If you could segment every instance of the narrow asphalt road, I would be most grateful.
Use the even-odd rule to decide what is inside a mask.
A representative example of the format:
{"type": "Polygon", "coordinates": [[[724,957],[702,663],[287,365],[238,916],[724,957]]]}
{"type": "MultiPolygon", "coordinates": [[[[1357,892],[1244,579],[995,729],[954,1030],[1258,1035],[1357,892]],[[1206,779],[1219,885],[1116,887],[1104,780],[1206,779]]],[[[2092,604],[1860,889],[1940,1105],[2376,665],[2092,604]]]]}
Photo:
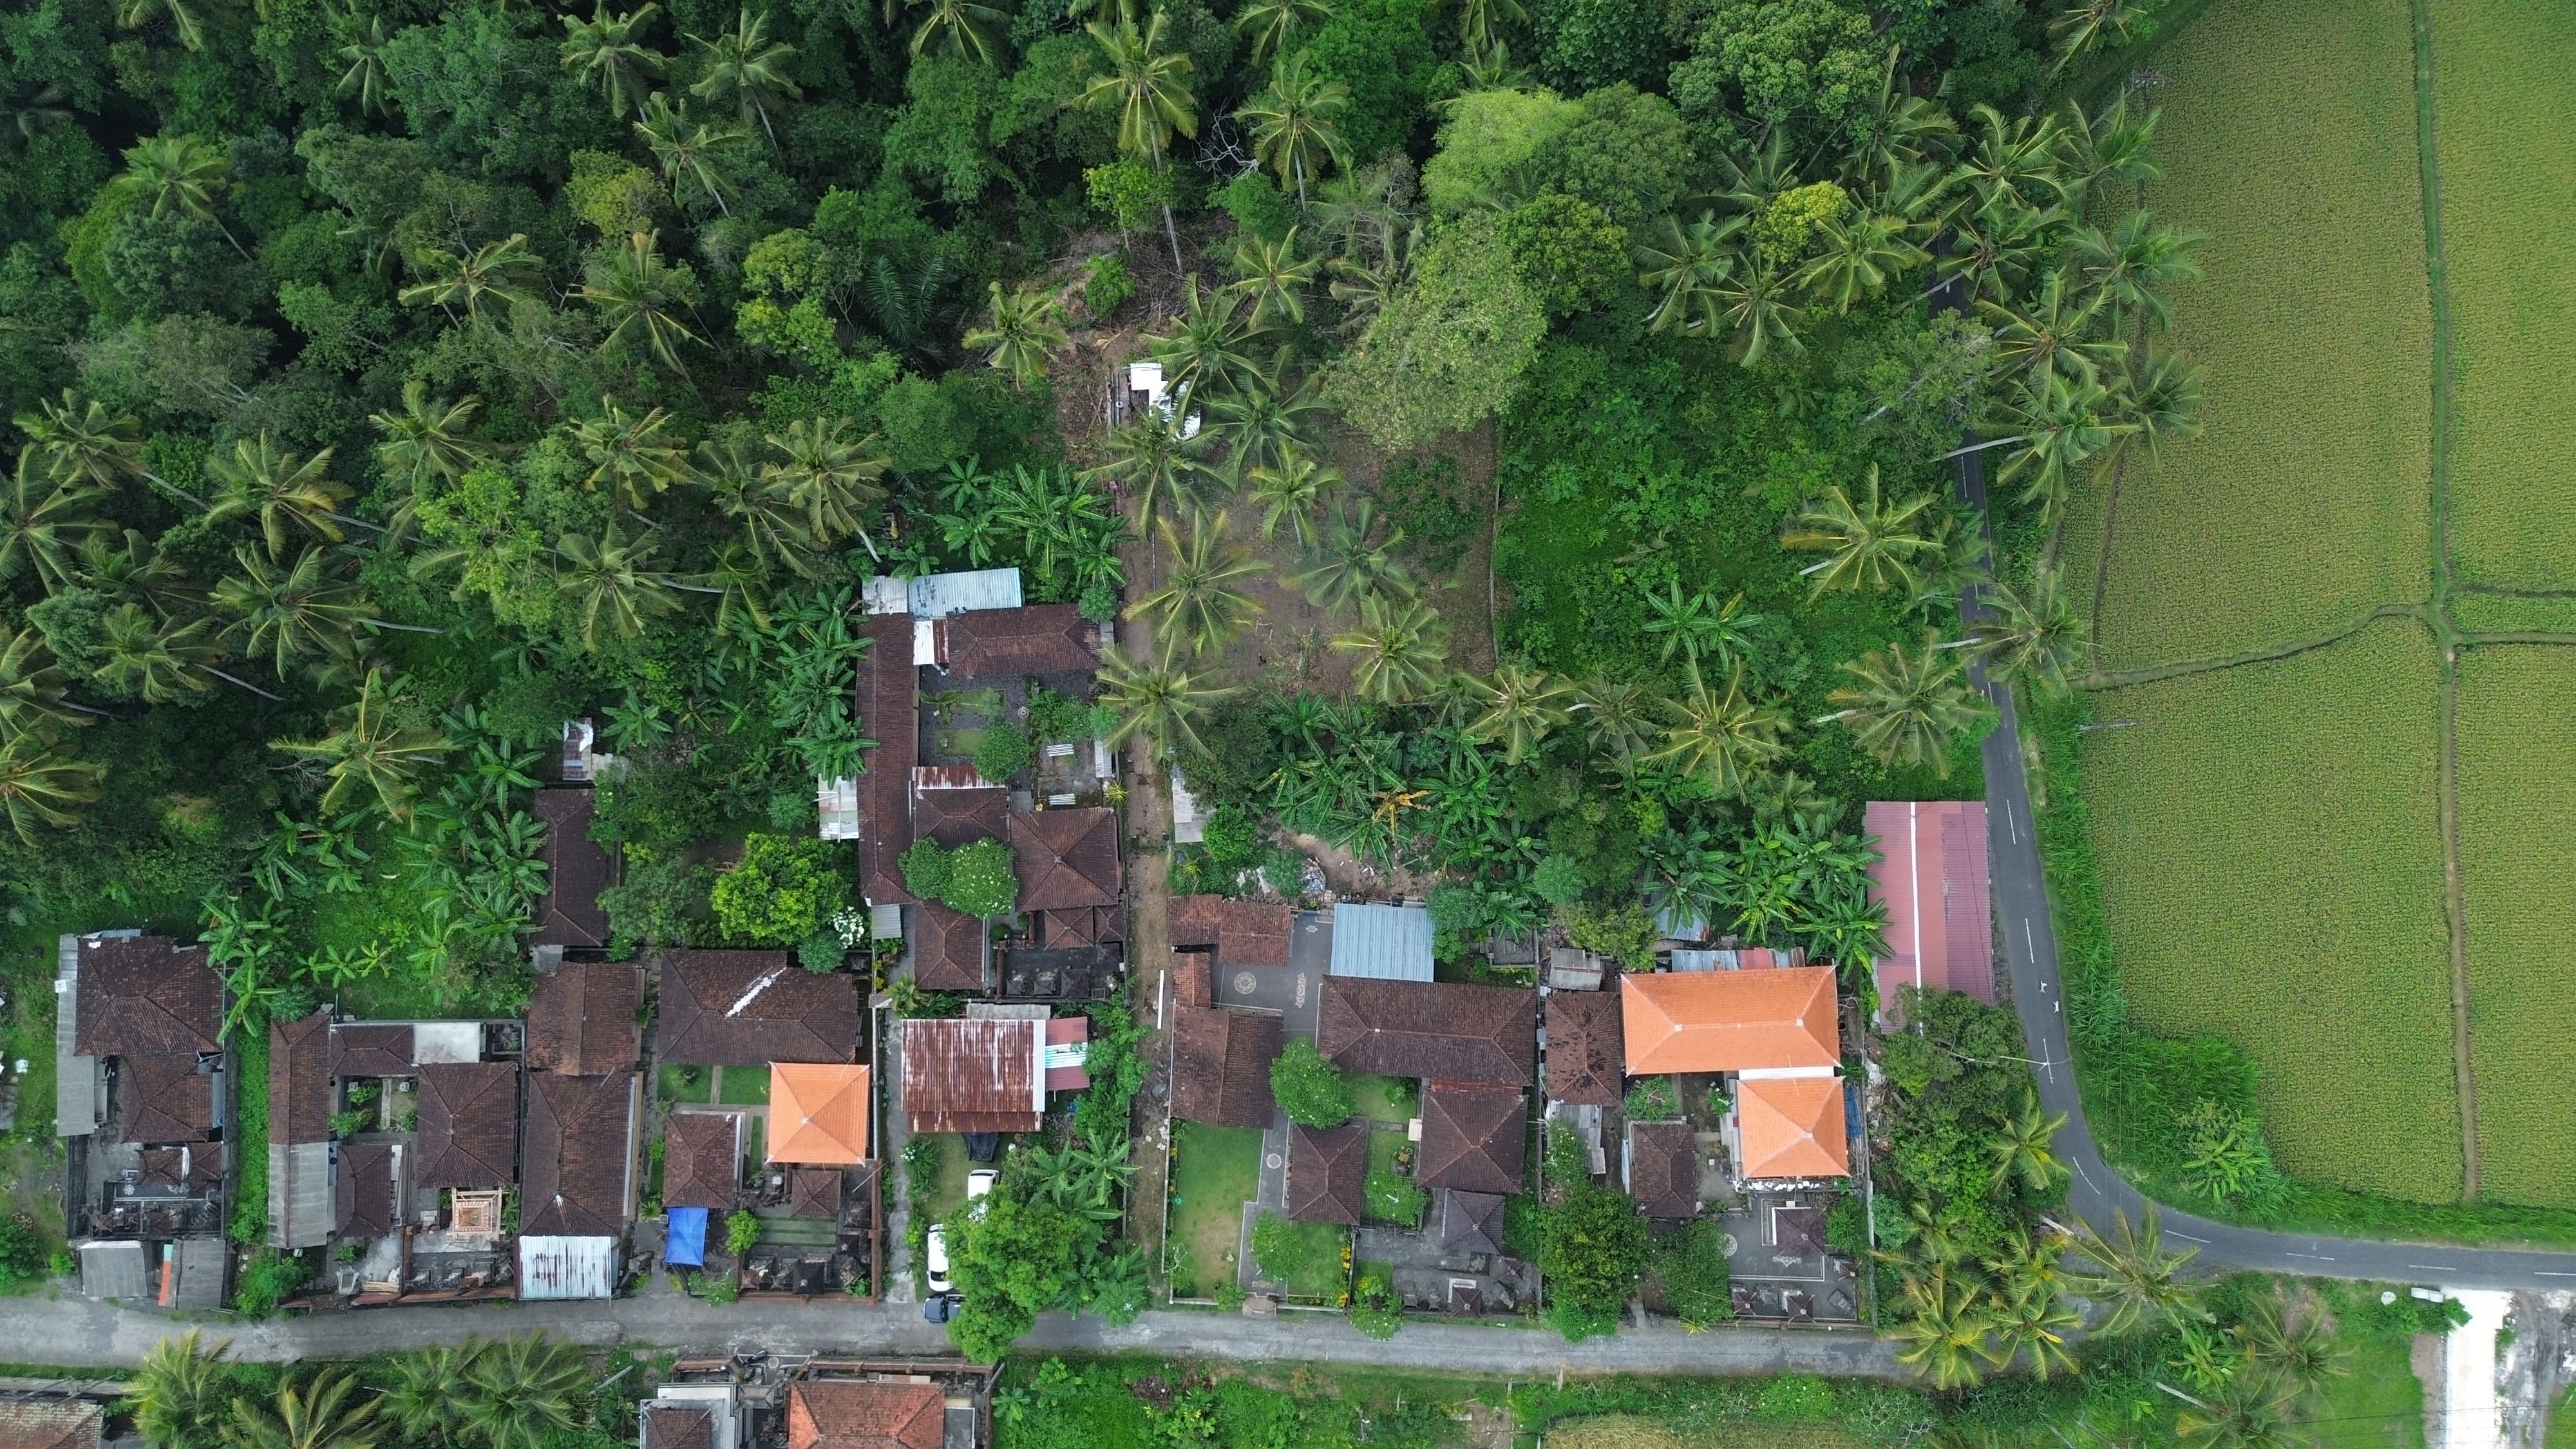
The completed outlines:
{"type": "MultiPolygon", "coordinates": [[[[2146,1204],[2141,1194],[2107,1166],[2087,1125],[2071,1060],[2052,917],[2047,900],[2015,708],[2009,687],[1989,682],[1978,669],[1974,679],[1999,711],[1998,724],[1982,745],[1988,808],[1992,900],[2014,997],[2046,1112],[2068,1117],[2053,1145],[2074,1174],[2067,1208],[2107,1231],[2119,1211],[2138,1221],[2146,1204]]],[[[2235,1227],[2162,1207],[2164,1234],[2198,1250],[2201,1260],[2211,1265],[2304,1275],[2462,1288],[2550,1291],[2576,1290],[2576,1253],[2437,1245],[2312,1236],[2235,1227]]],[[[1983,513],[1987,504],[1982,452],[1960,458],[1957,479],[1962,498],[1983,513]]]]}
{"type": "MultiPolygon", "coordinates": [[[[1157,1310],[1122,1328],[1089,1316],[1045,1315],[1018,1351],[1135,1352],[1244,1361],[1363,1363],[1491,1375],[1622,1372],[1727,1375],[1803,1372],[1907,1380],[1890,1343],[1862,1334],[1732,1327],[1695,1334],[1662,1325],[1571,1345],[1543,1328],[1409,1322],[1392,1341],[1369,1340],[1335,1315],[1292,1315],[1275,1319],[1157,1310]]],[[[942,1330],[924,1322],[917,1307],[847,1303],[709,1305],[692,1298],[664,1295],[592,1303],[386,1308],[235,1324],[203,1323],[208,1338],[231,1337],[235,1356],[258,1361],[347,1358],[456,1342],[471,1335],[513,1336],[537,1331],[590,1347],[629,1343],[736,1353],[926,1355],[953,1353],[942,1330]]],[[[153,1344],[190,1326],[165,1315],[68,1297],[10,1300],[0,1315],[0,1362],[79,1368],[135,1366],[153,1344]]]]}

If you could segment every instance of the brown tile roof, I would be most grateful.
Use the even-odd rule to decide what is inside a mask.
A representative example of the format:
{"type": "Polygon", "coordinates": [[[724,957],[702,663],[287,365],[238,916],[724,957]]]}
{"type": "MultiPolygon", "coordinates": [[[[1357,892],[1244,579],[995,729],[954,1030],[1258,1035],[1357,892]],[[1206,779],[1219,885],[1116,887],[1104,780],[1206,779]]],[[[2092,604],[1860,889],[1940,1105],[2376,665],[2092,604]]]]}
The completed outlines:
{"type": "Polygon", "coordinates": [[[945,1391],[936,1383],[866,1382],[831,1380],[799,1380],[790,1385],[787,1419],[788,1449],[940,1449],[944,1442],[945,1391]]]}
{"type": "MultiPolygon", "coordinates": [[[[642,1449],[719,1449],[714,1440],[715,1427],[712,1409],[675,1400],[646,1400],[639,1408],[643,1428],[642,1449]]],[[[729,1444],[720,1449],[735,1449],[729,1444]]]]}
{"type": "Polygon", "coordinates": [[[753,1065],[777,1061],[848,1062],[855,1058],[860,1025],[857,978],[844,973],[817,974],[798,967],[784,951],[674,951],[666,955],[661,969],[657,1055],[666,1062],[701,1065],[753,1065]]]}
{"type": "Polygon", "coordinates": [[[1839,1065],[1840,1056],[1834,968],[1820,967],[1678,973],[1630,973],[1620,980],[1627,1070],[1631,1075],[1716,1072],[1839,1065]]]}
{"type": "Polygon", "coordinates": [[[1621,1008],[1616,995],[1595,991],[1558,991],[1545,996],[1544,1011],[1546,1046],[1545,1066],[1547,1097],[1572,1104],[1610,1106],[1622,1101],[1624,1057],[1621,1008]]]}
{"type": "Polygon", "coordinates": [[[118,1097],[123,1111],[124,1140],[139,1143],[197,1142],[211,1139],[214,1123],[214,1077],[198,1072],[198,1057],[194,1052],[176,1055],[126,1056],[119,1059],[118,1097]]]}
{"type": "Polygon", "coordinates": [[[79,1055],[110,1057],[160,1055],[216,1051],[223,1012],[223,990],[202,946],[181,947],[167,938],[147,936],[133,939],[83,940],[79,946],[76,1046],[79,1055]]]}
{"type": "Polygon", "coordinates": [[[386,1143],[364,1143],[345,1146],[341,1152],[337,1185],[339,1232],[343,1238],[370,1238],[387,1236],[394,1231],[402,1217],[396,1206],[392,1148],[386,1143]]]}
{"type": "Polygon", "coordinates": [[[1282,1021],[1277,1015],[1186,1005],[1177,1008],[1171,1088],[1172,1113],[1184,1119],[1225,1126],[1268,1128],[1276,1112],[1268,1073],[1282,1046],[1282,1021]]]}
{"type": "Polygon", "coordinates": [[[1331,1128],[1292,1127],[1287,1167],[1286,1200],[1290,1219],[1357,1224],[1364,1199],[1368,1129],[1353,1123],[1331,1128]]]}
{"type": "Polygon", "coordinates": [[[1018,883],[1018,910],[1040,911],[1082,906],[1116,905],[1122,884],[1116,811],[1104,806],[1016,812],[1011,815],[1010,837],[1018,883]]]}
{"type": "Polygon", "coordinates": [[[1116,928],[1116,913],[1112,908],[1094,907],[1077,907],[1044,912],[1040,916],[1043,945],[1047,949],[1096,946],[1120,939],[1120,934],[1116,928]]]}
{"type": "Polygon", "coordinates": [[[873,904],[910,903],[913,899],[902,879],[898,858],[912,841],[910,786],[918,755],[917,699],[919,672],[913,661],[913,620],[906,614],[868,616],[861,630],[872,642],[857,671],[856,704],[861,736],[877,742],[862,755],[860,860],[863,896],[873,904]]]}
{"type": "Polygon", "coordinates": [[[1441,1193],[1439,1240],[1442,1251],[1492,1254],[1504,1252],[1506,1196],[1499,1194],[1452,1190],[1441,1193]]]}
{"type": "Polygon", "coordinates": [[[944,673],[955,679],[1005,679],[1023,676],[1068,673],[1090,674],[1098,669],[1097,629],[1072,605],[1039,605],[1010,609],[965,611],[937,622],[937,654],[944,673]]]}
{"type": "Polygon", "coordinates": [[[743,1116],[729,1112],[672,1113],[665,1120],[663,1201],[667,1207],[698,1207],[720,1212],[732,1209],[741,1178],[743,1116]]]}
{"type": "Polygon", "coordinates": [[[629,1196],[633,1186],[638,1077],[629,1071],[582,1078],[535,1070],[529,1073],[526,1166],[521,1192],[523,1236],[616,1236],[630,1215],[629,1196]]]}
{"type": "Polygon", "coordinates": [[[0,1401],[0,1449],[96,1449],[100,1443],[105,1413],[103,1406],[78,1400],[60,1399],[0,1401]]]}
{"type": "Polygon", "coordinates": [[[790,1216],[837,1221],[840,1213],[844,1183],[844,1170],[838,1167],[798,1166],[788,1171],[790,1216]]]}
{"type": "Polygon", "coordinates": [[[420,1066],[416,1141],[419,1155],[416,1178],[422,1188],[480,1190],[515,1185],[518,1180],[518,1067],[509,1063],[445,1063],[420,1066]]]}
{"type": "Polygon", "coordinates": [[[326,1142],[332,1137],[330,1117],[334,1099],[330,1025],[328,1017],[320,1013],[288,1022],[272,1022],[269,1033],[270,1067],[268,1120],[269,1138],[274,1143],[303,1144],[326,1142]]]}
{"type": "Polygon", "coordinates": [[[1626,1172],[1628,1189],[1644,1216],[1661,1219],[1689,1219],[1698,1212],[1698,1170],[1695,1138],[1688,1122],[1629,1123],[1626,1172]]]}
{"type": "Polygon", "coordinates": [[[1024,1132],[1037,1130],[1043,1114],[1043,1021],[962,1019],[903,1021],[901,1041],[903,1074],[901,1098],[913,1132],[1024,1132]]]}
{"type": "Polygon", "coordinates": [[[1527,1101],[1519,1091],[1506,1088],[1466,1086],[1435,1080],[1423,1094],[1421,1150],[1415,1179],[1420,1186],[1505,1194],[1522,1191],[1528,1119],[1527,1101]]]}
{"type": "Polygon", "coordinates": [[[540,974],[527,1017],[527,1062],[530,1067],[581,1077],[634,1068],[642,1053],[642,1029],[639,1021],[644,989],[642,969],[631,965],[565,962],[550,974],[540,974]]]}
{"type": "Polygon", "coordinates": [[[413,1028],[407,1024],[340,1024],[331,1028],[332,1074],[342,1077],[393,1077],[414,1075],[413,1028]]]}
{"type": "Polygon", "coordinates": [[[1237,900],[1205,894],[1175,897],[1170,902],[1169,930],[1171,944],[1177,947],[1215,946],[1220,966],[1287,966],[1294,911],[1287,903],[1237,900]]]}
{"type": "Polygon", "coordinates": [[[539,906],[534,943],[594,949],[605,944],[610,930],[598,897],[614,880],[614,864],[608,849],[591,838],[590,828],[595,816],[595,794],[587,788],[538,788],[533,813],[546,824],[543,857],[548,869],[548,890],[539,906]]]}
{"type": "Polygon", "coordinates": [[[195,1194],[208,1191],[220,1181],[222,1148],[202,1146],[192,1147],[145,1147],[138,1154],[139,1180],[142,1186],[195,1194]]]}
{"type": "Polygon", "coordinates": [[[1850,1170],[1843,1085],[1839,1076],[1791,1078],[1754,1078],[1739,1081],[1735,1111],[1741,1173],[1748,1178],[1808,1179],[1849,1176],[1850,1170]]]}
{"type": "Polygon", "coordinates": [[[912,828],[915,839],[927,837],[949,850],[976,840],[1001,838],[1009,826],[1009,791],[999,786],[921,788],[921,778],[926,772],[916,769],[912,808],[912,828]]]}
{"type": "Polygon", "coordinates": [[[1212,1004],[1213,968],[1209,952],[1196,950],[1176,950],[1170,956],[1173,1000],[1180,1005],[1208,1006],[1212,1004]]]}
{"type": "Polygon", "coordinates": [[[912,907],[914,931],[913,953],[916,984],[925,990],[981,992],[985,987],[985,946],[987,938],[984,923],[936,902],[924,901],[912,907]]]}
{"type": "Polygon", "coordinates": [[[1537,992],[1524,988],[1328,976],[1322,983],[1317,1047],[1340,1068],[1391,1076],[1526,1085],[1535,1082],[1537,992]]]}

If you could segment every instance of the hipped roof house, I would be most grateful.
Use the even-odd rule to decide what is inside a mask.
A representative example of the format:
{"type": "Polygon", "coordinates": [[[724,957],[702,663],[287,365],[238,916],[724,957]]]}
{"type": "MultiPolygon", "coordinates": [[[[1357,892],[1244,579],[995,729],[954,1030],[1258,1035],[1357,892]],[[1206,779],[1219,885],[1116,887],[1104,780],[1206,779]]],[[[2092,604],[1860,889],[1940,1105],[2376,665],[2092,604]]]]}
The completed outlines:
{"type": "Polygon", "coordinates": [[[1546,1097],[1573,1105],[1612,1106],[1623,1100],[1624,1045],[1620,999],[1614,994],[1597,991],[1553,991],[1544,1000],[1546,1097]]]}
{"type": "Polygon", "coordinates": [[[268,1235],[271,1246],[298,1250],[326,1242],[335,1227],[337,1201],[332,1182],[332,1089],[330,1021],[318,1012],[295,1021],[273,1022],[270,1028],[269,1139],[267,1149],[268,1235]]]}
{"type": "Polygon", "coordinates": [[[527,1017],[527,1060],[529,1067],[574,1076],[594,1076],[633,1068],[641,1058],[644,976],[639,966],[605,963],[566,962],[539,977],[527,1017]]]}
{"type": "Polygon", "coordinates": [[[640,1076],[629,1071],[580,1078],[537,1070],[528,1074],[526,1163],[521,1195],[523,1236],[615,1237],[634,1214],[637,1196],[636,1161],[640,1123],[640,1076]]]}
{"type": "Polygon", "coordinates": [[[696,1065],[746,1066],[779,1061],[848,1062],[855,1058],[860,1026],[857,978],[842,973],[818,974],[800,969],[784,951],[692,951],[668,953],[661,974],[657,1055],[666,1062],[696,1065]]]}
{"type": "Polygon", "coordinates": [[[535,791],[534,813],[546,826],[542,855],[548,871],[548,888],[537,913],[536,944],[596,950],[606,944],[610,930],[599,895],[614,882],[614,862],[608,849],[593,839],[589,830],[595,817],[595,793],[587,788],[548,787],[535,791]]]}
{"type": "Polygon", "coordinates": [[[952,680],[1005,679],[1054,674],[1091,674],[1099,668],[1098,629],[1071,605],[1038,605],[1015,608],[961,612],[936,621],[932,638],[936,665],[952,680]]]}
{"type": "Polygon", "coordinates": [[[1423,1094],[1420,1162],[1415,1179],[1423,1187],[1506,1194],[1522,1190],[1527,1136],[1527,1103],[1519,1089],[1433,1081],[1423,1094]]]}
{"type": "Polygon", "coordinates": [[[1628,1074],[1707,1073],[1801,1069],[1829,1071],[1841,1062],[1834,969],[1822,967],[1677,973],[1630,973],[1621,979],[1624,1042],[1628,1074]]]}
{"type": "Polygon", "coordinates": [[[836,1064],[781,1063],[772,1065],[766,1153],[770,1162],[835,1167],[855,1165],[869,1158],[870,1071],[867,1067],[836,1064]]]}
{"type": "Polygon", "coordinates": [[[979,992],[986,988],[987,944],[986,923],[935,901],[923,901],[911,908],[911,925],[914,978],[923,990],[979,992]]]}
{"type": "Polygon", "coordinates": [[[1364,1199],[1368,1129],[1354,1123],[1330,1128],[1292,1126],[1286,1173],[1286,1203],[1291,1220],[1358,1224],[1364,1199]]]}
{"type": "Polygon", "coordinates": [[[1317,1047],[1338,1068],[1389,1076],[1525,1086],[1535,1082],[1537,992],[1526,988],[1333,977],[1322,981],[1317,1047]]]}
{"type": "Polygon", "coordinates": [[[416,1143],[420,1158],[417,1171],[418,1185],[432,1189],[488,1190],[517,1184],[518,1067],[509,1063],[443,1063],[420,1066],[416,1143]]]}
{"type": "Polygon", "coordinates": [[[1188,1120],[1223,1126],[1266,1129],[1276,1113],[1269,1073],[1282,1048],[1282,1021],[1278,1015],[1183,1004],[1176,1009],[1171,1097],[1173,1115],[1188,1120]]]}
{"type": "Polygon", "coordinates": [[[806,1379],[790,1384],[787,1414],[787,1449],[941,1449],[944,1440],[945,1392],[936,1382],[873,1382],[806,1379]]]}
{"type": "Polygon", "coordinates": [[[219,1050],[218,1034],[223,1016],[223,989],[203,946],[182,947],[167,938],[147,936],[132,938],[81,938],[78,949],[76,1051],[84,1057],[118,1057],[210,1053],[219,1050]]]}
{"type": "Polygon", "coordinates": [[[1734,1110],[1737,1159],[1742,1176],[1753,1179],[1811,1179],[1849,1176],[1850,1169],[1843,1082],[1833,1077],[1751,1078],[1739,1083],[1734,1110]]]}
{"type": "Polygon", "coordinates": [[[667,1207],[693,1207],[722,1212],[732,1209],[741,1180],[744,1117],[736,1112],[675,1112],[665,1119],[665,1151],[663,1201],[667,1207]]]}
{"type": "Polygon", "coordinates": [[[1010,839],[1018,884],[1017,909],[1025,912],[1114,905],[1119,899],[1123,878],[1119,854],[1117,813],[1106,807],[1014,811],[1010,818],[1010,839]]]}
{"type": "Polygon", "coordinates": [[[1231,899],[1214,895],[1200,894],[1172,898],[1168,918],[1168,942],[1177,949],[1214,947],[1221,966],[1285,967],[1288,963],[1294,910],[1286,903],[1231,899]]]}

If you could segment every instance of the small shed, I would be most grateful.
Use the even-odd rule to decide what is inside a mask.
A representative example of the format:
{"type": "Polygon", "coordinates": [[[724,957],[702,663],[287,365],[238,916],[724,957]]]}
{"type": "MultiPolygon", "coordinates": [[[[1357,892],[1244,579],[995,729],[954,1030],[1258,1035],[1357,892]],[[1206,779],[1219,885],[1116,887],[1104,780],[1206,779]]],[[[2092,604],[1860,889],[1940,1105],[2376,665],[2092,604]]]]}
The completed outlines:
{"type": "Polygon", "coordinates": [[[618,1276],[617,1240],[603,1236],[523,1236],[518,1239],[518,1297],[526,1301],[599,1300],[613,1298],[618,1276]]]}
{"type": "Polygon", "coordinates": [[[1419,906],[1340,902],[1333,907],[1331,952],[1329,970],[1331,976],[1426,982],[1434,980],[1433,927],[1429,911],[1419,906]]]}
{"type": "Polygon", "coordinates": [[[134,1240],[85,1241],[75,1245],[80,1260],[80,1290],[83,1296],[98,1301],[114,1301],[131,1304],[148,1301],[151,1291],[145,1244],[134,1240]]]}

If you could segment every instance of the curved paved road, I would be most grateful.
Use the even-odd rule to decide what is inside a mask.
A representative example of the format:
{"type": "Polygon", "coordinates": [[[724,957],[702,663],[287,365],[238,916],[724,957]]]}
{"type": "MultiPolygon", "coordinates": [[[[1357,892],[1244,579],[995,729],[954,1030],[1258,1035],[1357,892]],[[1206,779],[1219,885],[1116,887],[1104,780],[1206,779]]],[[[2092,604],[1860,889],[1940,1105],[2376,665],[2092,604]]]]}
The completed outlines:
{"type": "MultiPolygon", "coordinates": [[[[2009,689],[1988,683],[1980,669],[1975,680],[1999,710],[1999,724],[1983,744],[1989,823],[1992,896],[2014,998],[2035,1066],[2043,1110],[2068,1116],[2054,1144],[2075,1175],[2068,1198],[2069,1210],[2106,1229],[2117,1209],[2137,1221],[2145,1205],[2141,1194],[2106,1165],[2085,1121],[2071,1062],[2052,921],[2045,892],[2016,714],[2009,689]]],[[[2556,1291],[2576,1289],[2576,1253],[2448,1246],[2312,1236],[2240,1228],[2160,1208],[2165,1234],[2198,1249],[2202,1260],[2217,1265],[2295,1274],[2481,1289],[2556,1291]]],[[[1965,500],[1983,512],[1987,500],[1981,453],[1959,459],[1959,489],[1965,500]]]]}

